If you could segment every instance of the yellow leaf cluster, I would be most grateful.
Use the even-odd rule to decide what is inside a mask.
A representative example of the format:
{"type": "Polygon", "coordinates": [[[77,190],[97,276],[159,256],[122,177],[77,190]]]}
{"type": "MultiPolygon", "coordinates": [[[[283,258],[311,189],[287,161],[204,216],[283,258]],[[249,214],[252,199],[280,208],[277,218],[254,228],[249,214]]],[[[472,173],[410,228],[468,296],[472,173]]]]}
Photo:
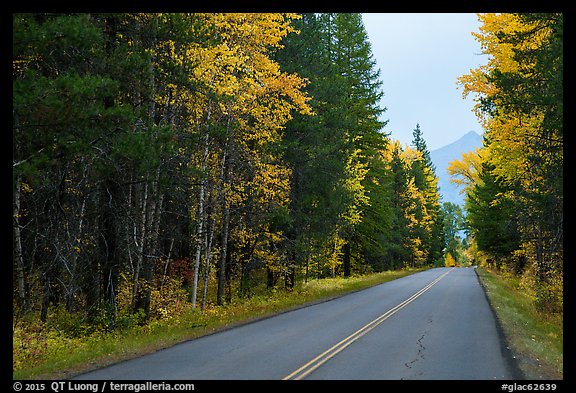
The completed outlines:
{"type": "Polygon", "coordinates": [[[344,213],[343,218],[352,225],[359,223],[362,219],[364,208],[370,205],[370,199],[365,188],[362,183],[368,172],[368,165],[359,160],[360,149],[355,149],[348,158],[346,169],[347,176],[344,181],[345,188],[350,191],[354,198],[354,203],[350,204],[344,213]]]}
{"type": "MultiPolygon", "coordinates": [[[[549,32],[546,28],[538,29],[522,20],[515,14],[502,14],[488,13],[477,16],[482,23],[479,33],[473,33],[474,37],[479,41],[484,53],[490,56],[487,64],[476,69],[458,79],[459,83],[464,87],[463,95],[467,96],[470,92],[476,94],[475,111],[491,143],[484,150],[483,158],[496,165],[495,174],[505,179],[522,181],[530,170],[529,156],[532,148],[531,139],[537,132],[544,118],[542,114],[533,113],[529,116],[517,111],[508,110],[499,97],[504,93],[489,81],[488,75],[496,70],[502,73],[526,73],[534,64],[524,63],[522,69],[515,57],[516,50],[539,48],[549,32]],[[481,99],[488,99],[494,107],[500,108],[496,116],[481,106],[481,99]],[[503,40],[502,35],[518,35],[525,38],[514,43],[503,40]]],[[[463,161],[451,165],[452,172],[461,177],[452,181],[466,183],[472,180],[477,181],[477,168],[473,169],[481,161],[480,157],[471,157],[463,157],[463,161]]]]}
{"type": "Polygon", "coordinates": [[[483,148],[477,148],[473,151],[462,153],[461,160],[455,160],[449,163],[447,170],[451,177],[450,181],[464,187],[459,191],[462,193],[467,191],[475,184],[483,184],[479,176],[482,164],[483,148]]]}
{"type": "Polygon", "coordinates": [[[447,252],[445,258],[445,266],[448,267],[453,267],[456,265],[456,261],[455,259],[450,252],[447,252]]]}

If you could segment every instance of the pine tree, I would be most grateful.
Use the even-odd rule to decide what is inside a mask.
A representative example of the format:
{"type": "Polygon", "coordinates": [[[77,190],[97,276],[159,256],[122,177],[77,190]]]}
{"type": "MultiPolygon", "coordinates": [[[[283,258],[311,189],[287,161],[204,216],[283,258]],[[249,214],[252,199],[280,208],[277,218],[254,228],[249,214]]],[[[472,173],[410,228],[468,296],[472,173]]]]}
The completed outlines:
{"type": "MultiPolygon", "coordinates": [[[[327,44],[331,42],[330,29],[325,26],[325,18],[312,14],[303,14],[301,20],[295,21],[294,27],[299,30],[299,35],[289,35],[284,41],[284,48],[276,54],[282,68],[289,72],[295,72],[310,81],[306,89],[312,98],[310,102],[314,115],[310,116],[295,115],[293,119],[287,123],[283,138],[284,153],[291,169],[290,220],[285,232],[287,236],[287,252],[292,273],[299,261],[304,261],[305,275],[306,280],[312,267],[310,260],[328,260],[329,256],[324,253],[335,236],[341,216],[348,204],[348,195],[344,185],[346,163],[343,119],[343,98],[344,94],[341,77],[330,59],[330,48],[327,44]]],[[[317,274],[322,274],[324,266],[316,266],[317,274]]],[[[294,281],[290,279],[289,285],[293,285],[294,281]]]]}
{"type": "Polygon", "coordinates": [[[310,267],[309,260],[323,258],[333,262],[332,255],[342,254],[340,263],[329,262],[331,273],[341,263],[344,275],[350,275],[352,260],[358,261],[362,253],[362,244],[377,249],[376,240],[379,236],[373,230],[386,225],[386,193],[376,186],[384,172],[381,152],[386,143],[386,137],[378,132],[384,124],[377,119],[381,111],[378,102],[381,96],[380,85],[360,15],[356,14],[306,14],[295,24],[301,33],[286,39],[286,47],[277,54],[282,66],[307,78],[310,82],[307,88],[313,98],[311,102],[315,116],[303,118],[297,115],[287,126],[285,136],[286,156],[292,168],[289,239],[289,259],[305,261],[306,277],[310,267]],[[354,257],[351,256],[350,240],[358,246],[354,257]],[[335,245],[342,250],[321,256],[324,250],[334,250],[335,245]]]}
{"type": "MultiPolygon", "coordinates": [[[[13,18],[14,39],[13,68],[14,178],[19,210],[27,212],[17,226],[31,228],[24,232],[17,230],[17,271],[30,271],[29,277],[19,276],[28,282],[23,286],[29,299],[41,297],[41,320],[46,319],[50,304],[64,304],[69,311],[76,309],[76,293],[82,294],[89,318],[94,317],[102,297],[113,308],[114,297],[111,291],[117,275],[117,245],[112,238],[117,229],[109,217],[118,212],[118,179],[114,180],[114,171],[121,166],[117,153],[122,149],[118,143],[131,127],[136,112],[132,106],[118,104],[124,81],[115,71],[134,59],[125,57],[114,65],[110,61],[117,49],[114,28],[117,18],[83,14],[79,15],[15,14],[13,18]],[[42,295],[34,296],[32,290],[38,290],[42,295]]],[[[142,63],[132,62],[133,72],[137,73],[142,63]]]]}
{"type": "Polygon", "coordinates": [[[493,174],[494,166],[485,162],[479,175],[481,182],[475,185],[473,189],[468,193],[466,202],[467,220],[474,236],[479,250],[484,251],[493,257],[498,266],[502,258],[510,256],[518,248],[520,240],[515,204],[509,197],[510,191],[505,182],[493,174]]]}
{"type": "Polygon", "coordinates": [[[392,148],[390,166],[392,176],[391,195],[393,219],[391,229],[388,236],[388,254],[391,261],[391,268],[402,268],[406,262],[412,259],[413,251],[408,244],[411,238],[411,226],[414,221],[410,209],[413,204],[412,199],[413,197],[409,191],[414,189],[412,180],[412,188],[410,188],[410,177],[409,172],[410,166],[405,158],[403,149],[398,141],[395,141],[392,148]]]}
{"type": "Polygon", "coordinates": [[[386,146],[387,138],[379,132],[386,123],[379,120],[379,116],[384,110],[378,105],[383,94],[379,77],[379,71],[375,67],[375,61],[372,57],[371,48],[360,14],[338,14],[332,17],[334,34],[333,59],[343,80],[345,88],[345,127],[348,156],[346,186],[353,197],[353,202],[344,216],[341,236],[345,242],[343,250],[343,268],[345,277],[350,274],[352,261],[362,261],[363,249],[357,246],[363,235],[357,228],[364,218],[367,207],[371,204],[366,185],[371,160],[378,160],[378,154],[386,146]]]}
{"type": "Polygon", "coordinates": [[[426,255],[426,263],[431,264],[438,260],[442,257],[442,251],[444,247],[443,222],[441,215],[441,209],[438,185],[438,179],[435,173],[435,168],[433,164],[419,125],[418,123],[413,132],[412,146],[420,153],[419,157],[412,161],[411,174],[414,178],[414,182],[417,189],[423,194],[424,200],[424,206],[422,206],[422,212],[417,218],[421,223],[419,232],[422,243],[422,250],[426,255]]]}

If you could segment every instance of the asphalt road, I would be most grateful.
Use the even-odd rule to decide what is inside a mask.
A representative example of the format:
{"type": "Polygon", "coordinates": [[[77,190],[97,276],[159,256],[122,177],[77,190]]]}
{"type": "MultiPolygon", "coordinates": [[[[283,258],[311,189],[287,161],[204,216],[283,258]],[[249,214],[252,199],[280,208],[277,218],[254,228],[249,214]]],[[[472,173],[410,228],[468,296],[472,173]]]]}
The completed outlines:
{"type": "Polygon", "coordinates": [[[506,357],[493,314],[473,268],[437,268],[418,273],[329,301],[286,313],[180,344],[168,349],[81,375],[74,379],[138,380],[309,379],[375,379],[379,380],[422,379],[427,380],[514,379],[514,373],[506,357]]]}

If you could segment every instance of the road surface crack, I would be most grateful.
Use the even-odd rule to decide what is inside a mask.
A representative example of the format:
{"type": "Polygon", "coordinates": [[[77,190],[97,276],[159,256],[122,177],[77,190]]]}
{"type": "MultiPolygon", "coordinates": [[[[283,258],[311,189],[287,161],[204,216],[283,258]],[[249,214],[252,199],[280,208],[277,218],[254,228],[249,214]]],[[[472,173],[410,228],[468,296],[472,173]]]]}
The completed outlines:
{"type": "MultiPolygon", "coordinates": [[[[420,360],[424,360],[425,359],[424,352],[426,349],[423,342],[425,337],[429,330],[425,330],[422,334],[417,341],[418,350],[417,351],[416,357],[412,360],[403,364],[409,369],[412,369],[413,365],[420,360]]],[[[431,317],[427,317],[427,324],[430,325],[434,322],[433,321],[431,317]]],[[[421,376],[423,373],[421,370],[417,375],[421,376]]]]}
{"type": "Polygon", "coordinates": [[[424,332],[421,337],[417,340],[418,349],[416,357],[412,360],[404,364],[407,368],[411,369],[413,364],[420,360],[425,358],[424,356],[424,352],[426,348],[423,344],[423,340],[426,334],[426,332],[424,332]]]}

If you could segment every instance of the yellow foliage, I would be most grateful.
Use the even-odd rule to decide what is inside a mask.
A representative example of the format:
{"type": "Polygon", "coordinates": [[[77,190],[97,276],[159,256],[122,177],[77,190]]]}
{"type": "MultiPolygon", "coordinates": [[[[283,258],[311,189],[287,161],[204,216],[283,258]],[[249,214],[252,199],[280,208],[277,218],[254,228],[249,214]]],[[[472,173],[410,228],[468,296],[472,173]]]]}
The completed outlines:
{"type": "Polygon", "coordinates": [[[451,177],[450,181],[456,184],[465,187],[460,192],[465,192],[475,184],[482,184],[479,174],[481,169],[483,157],[483,148],[477,148],[473,151],[462,153],[462,157],[461,160],[455,160],[449,163],[447,170],[451,177]]]}
{"type": "Polygon", "coordinates": [[[449,251],[445,256],[445,266],[448,267],[452,267],[456,266],[456,261],[455,259],[449,251]]]}
{"type": "MultiPolygon", "coordinates": [[[[522,68],[515,57],[515,51],[529,49],[534,50],[539,48],[550,33],[549,28],[539,28],[520,19],[518,15],[505,13],[501,14],[488,13],[479,15],[479,19],[482,23],[479,33],[473,33],[474,37],[480,42],[483,52],[490,55],[488,63],[459,78],[459,84],[464,87],[463,95],[467,96],[470,92],[476,94],[475,111],[482,124],[490,143],[485,152],[484,157],[496,166],[494,173],[504,179],[526,181],[525,187],[536,180],[525,175],[531,172],[529,156],[539,152],[533,152],[533,135],[538,135],[537,131],[544,119],[544,115],[534,111],[528,116],[517,111],[507,110],[500,97],[503,95],[494,84],[490,83],[488,76],[493,72],[526,74],[534,65],[525,58],[522,68]],[[500,109],[495,117],[481,105],[481,99],[487,99],[496,107],[500,109]],[[522,34],[523,39],[513,43],[503,40],[502,35],[522,34]]],[[[474,178],[473,173],[466,174],[465,170],[476,161],[472,156],[452,168],[456,174],[463,175],[469,179],[474,178]]]]}
{"type": "Polygon", "coordinates": [[[370,200],[362,183],[368,171],[368,167],[366,163],[362,163],[359,159],[360,149],[355,149],[347,159],[346,171],[347,175],[344,181],[345,187],[351,192],[354,197],[354,203],[350,204],[342,216],[349,223],[353,225],[359,223],[362,219],[362,214],[365,207],[369,205],[370,200]]]}
{"type": "Polygon", "coordinates": [[[26,182],[22,182],[21,185],[21,190],[26,193],[30,193],[34,191],[33,190],[31,186],[27,183],[26,182]]]}

